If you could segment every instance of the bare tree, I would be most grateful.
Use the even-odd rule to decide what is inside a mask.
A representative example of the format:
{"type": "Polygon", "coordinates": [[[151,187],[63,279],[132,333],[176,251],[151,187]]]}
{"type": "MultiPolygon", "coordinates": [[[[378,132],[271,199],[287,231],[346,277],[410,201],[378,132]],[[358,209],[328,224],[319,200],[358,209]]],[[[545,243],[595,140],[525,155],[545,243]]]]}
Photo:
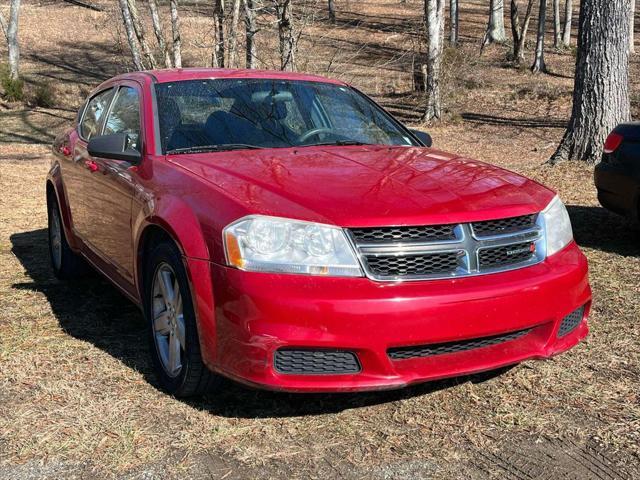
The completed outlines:
{"type": "Polygon", "coordinates": [[[427,68],[425,86],[426,107],[421,121],[431,121],[441,119],[441,106],[440,75],[443,49],[444,31],[444,10],[445,0],[425,0],[425,11],[424,18],[427,35],[427,68]]]}
{"type": "Polygon", "coordinates": [[[291,0],[273,0],[277,20],[279,40],[279,47],[281,63],[280,69],[286,71],[291,71],[295,70],[295,61],[296,39],[293,28],[292,5],[291,0]]]}
{"type": "Polygon", "coordinates": [[[520,25],[518,0],[511,0],[511,7],[510,11],[511,25],[513,40],[513,59],[519,64],[525,60],[524,55],[524,50],[527,32],[532,14],[534,0],[528,0],[527,9],[522,23],[520,25]]]}
{"type": "Polygon", "coordinates": [[[450,15],[450,28],[449,41],[452,46],[457,46],[458,42],[459,34],[459,17],[458,0],[450,0],[450,7],[449,11],[450,15]]]}
{"type": "Polygon", "coordinates": [[[172,62],[170,53],[167,47],[161,23],[156,0],[148,0],[154,32],[159,47],[162,52],[164,59],[164,65],[168,68],[172,67],[172,62]]]}
{"type": "Polygon", "coordinates": [[[224,0],[214,0],[214,9],[213,13],[214,27],[214,49],[212,55],[212,65],[221,68],[225,67],[225,44],[224,25],[225,7],[224,0]]]}
{"type": "Polygon", "coordinates": [[[573,11],[573,7],[572,0],[565,0],[565,10],[563,32],[563,47],[569,47],[571,42],[572,15],[573,11]]]}
{"type": "Polygon", "coordinates": [[[629,49],[630,53],[635,53],[634,37],[635,15],[635,6],[636,0],[630,0],[631,2],[630,21],[630,28],[629,49]]]}
{"type": "Polygon", "coordinates": [[[255,11],[254,0],[244,0],[245,24],[246,52],[246,68],[251,69],[256,68],[256,49],[255,36],[258,32],[255,16],[255,11]]]}
{"type": "Polygon", "coordinates": [[[9,22],[7,23],[0,12],[0,27],[6,39],[8,47],[9,71],[11,80],[18,80],[19,76],[19,59],[20,55],[18,37],[18,28],[19,18],[20,0],[11,0],[9,18],[9,22]]]}
{"type": "Polygon", "coordinates": [[[577,160],[594,163],[601,158],[603,145],[608,134],[617,124],[630,120],[629,77],[629,21],[630,5],[628,0],[582,0],[581,5],[578,32],[578,45],[574,86],[572,115],[568,127],[558,148],[549,161],[551,164],[566,160],[577,160]]]}
{"type": "Polygon", "coordinates": [[[554,48],[559,48],[562,44],[562,32],[561,28],[560,7],[560,0],[553,0],[554,27],[554,48]]]}
{"type": "Polygon", "coordinates": [[[240,10],[240,4],[241,0],[233,0],[232,9],[232,14],[231,23],[227,40],[228,44],[228,67],[232,68],[236,67],[237,38],[238,26],[240,10]]]}
{"type": "Polygon", "coordinates": [[[482,44],[483,47],[490,43],[502,43],[506,41],[506,37],[504,23],[504,0],[490,0],[490,11],[488,25],[482,44]]]}
{"type": "Polygon", "coordinates": [[[335,1],[333,0],[328,0],[328,11],[329,19],[331,23],[335,23],[336,21],[335,8],[335,1]]]}
{"type": "Polygon", "coordinates": [[[129,5],[127,0],[119,0],[119,4],[122,16],[128,42],[132,55],[134,66],[137,70],[145,70],[141,59],[141,55],[138,43],[136,37],[130,10],[129,9],[129,5]]]}
{"type": "Polygon", "coordinates": [[[158,67],[154,56],[146,40],[146,36],[143,24],[140,20],[135,0],[127,0],[134,30],[136,37],[142,48],[142,52],[148,66],[153,69],[158,67]]]}
{"type": "Polygon", "coordinates": [[[178,0],[170,0],[170,12],[172,28],[172,34],[173,66],[177,68],[182,68],[181,47],[180,21],[179,17],[178,4],[178,0]]]}
{"type": "Polygon", "coordinates": [[[538,25],[536,46],[534,63],[531,67],[531,71],[534,73],[547,72],[544,57],[544,42],[546,22],[546,12],[547,0],[540,0],[539,7],[538,25]]]}

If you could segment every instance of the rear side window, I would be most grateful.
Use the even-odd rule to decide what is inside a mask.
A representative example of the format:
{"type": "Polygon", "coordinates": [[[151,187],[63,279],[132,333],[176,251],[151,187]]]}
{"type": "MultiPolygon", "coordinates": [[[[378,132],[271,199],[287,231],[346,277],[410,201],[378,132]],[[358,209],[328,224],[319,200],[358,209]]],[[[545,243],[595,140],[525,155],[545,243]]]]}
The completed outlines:
{"type": "Polygon", "coordinates": [[[80,127],[80,134],[85,140],[89,140],[100,133],[103,118],[109,106],[113,93],[113,89],[109,89],[97,95],[90,100],[85,111],[80,127]]]}
{"type": "Polygon", "coordinates": [[[140,118],[139,95],[136,89],[124,86],[119,89],[106,121],[104,131],[104,135],[120,133],[128,133],[131,141],[130,147],[140,151],[139,143],[140,129],[140,118]]]}

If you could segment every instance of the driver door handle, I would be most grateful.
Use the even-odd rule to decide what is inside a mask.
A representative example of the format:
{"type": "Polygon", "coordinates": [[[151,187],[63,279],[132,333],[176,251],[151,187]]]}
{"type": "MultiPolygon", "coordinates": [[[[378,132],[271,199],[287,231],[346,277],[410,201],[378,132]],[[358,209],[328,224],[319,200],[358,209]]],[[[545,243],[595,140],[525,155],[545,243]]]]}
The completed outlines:
{"type": "Polygon", "coordinates": [[[90,172],[94,172],[98,171],[99,167],[97,163],[95,161],[91,160],[86,160],[84,163],[86,167],[90,172]]]}

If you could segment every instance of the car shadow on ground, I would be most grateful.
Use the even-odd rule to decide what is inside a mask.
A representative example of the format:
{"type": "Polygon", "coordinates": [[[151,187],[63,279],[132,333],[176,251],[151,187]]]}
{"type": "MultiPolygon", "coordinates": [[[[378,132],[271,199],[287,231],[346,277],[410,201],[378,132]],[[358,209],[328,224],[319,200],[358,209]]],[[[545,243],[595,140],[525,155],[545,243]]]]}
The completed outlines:
{"type": "Polygon", "coordinates": [[[604,252],[613,253],[625,256],[640,256],[640,229],[624,217],[613,213],[599,206],[586,206],[568,205],[567,209],[571,219],[575,240],[581,247],[597,249],[604,252]]]}
{"type": "MultiPolygon", "coordinates": [[[[128,367],[140,371],[150,384],[157,386],[150,359],[143,316],[140,310],[98,274],[90,275],[77,282],[60,282],[53,276],[49,262],[46,228],[13,234],[10,238],[13,252],[32,280],[13,284],[13,289],[43,292],[62,329],[74,338],[91,343],[120,361],[128,367]]],[[[258,418],[281,417],[335,413],[348,409],[380,404],[431,393],[467,382],[480,383],[500,375],[510,368],[505,368],[489,372],[422,384],[399,390],[361,393],[326,394],[293,394],[255,390],[227,381],[219,393],[186,400],[190,406],[220,416],[238,418],[258,418]]]]}

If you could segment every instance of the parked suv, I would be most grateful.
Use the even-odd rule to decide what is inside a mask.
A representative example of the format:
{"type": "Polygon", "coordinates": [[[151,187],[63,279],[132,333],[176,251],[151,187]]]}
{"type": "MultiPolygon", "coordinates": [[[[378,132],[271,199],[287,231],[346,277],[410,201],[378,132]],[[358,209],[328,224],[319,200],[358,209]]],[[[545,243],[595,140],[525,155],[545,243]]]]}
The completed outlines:
{"type": "Polygon", "coordinates": [[[567,211],[553,191],[515,173],[431,148],[428,136],[407,129],[367,97],[343,82],[308,75],[263,71],[182,69],[128,73],[104,82],[86,99],[75,124],[54,141],[55,156],[47,180],[50,249],[54,273],[65,280],[79,275],[88,262],[144,311],[153,360],[161,387],[177,396],[195,395],[219,384],[221,376],[263,388],[293,391],[347,391],[398,388],[413,383],[492,369],[534,358],[546,358],[571,348],[588,333],[587,318],[591,300],[586,259],[575,244],[567,211]]]}
{"type": "Polygon", "coordinates": [[[598,192],[598,198],[602,206],[614,212],[625,216],[635,222],[640,224],[640,122],[632,122],[618,125],[611,133],[606,140],[601,162],[595,168],[595,182],[598,192]]]}

